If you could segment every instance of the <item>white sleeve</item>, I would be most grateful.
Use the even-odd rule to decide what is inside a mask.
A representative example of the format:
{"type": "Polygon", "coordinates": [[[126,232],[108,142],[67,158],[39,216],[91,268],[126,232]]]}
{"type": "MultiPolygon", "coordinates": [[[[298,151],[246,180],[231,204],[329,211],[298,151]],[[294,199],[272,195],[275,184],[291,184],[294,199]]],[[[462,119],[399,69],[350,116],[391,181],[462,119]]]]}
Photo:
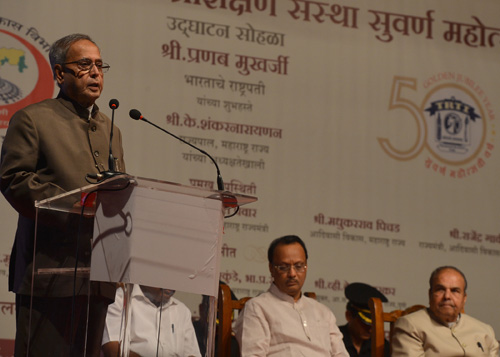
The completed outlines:
{"type": "Polygon", "coordinates": [[[123,307],[123,289],[119,287],[116,291],[115,299],[114,303],[109,305],[108,307],[102,341],[101,346],[111,341],[119,341],[121,327],[123,307]]]}
{"type": "Polygon", "coordinates": [[[191,314],[190,310],[186,307],[186,311],[184,315],[184,348],[185,348],[184,352],[184,356],[188,356],[201,357],[201,355],[196,335],[192,321],[191,314]]]}
{"type": "Polygon", "coordinates": [[[270,326],[261,307],[252,299],[247,302],[244,308],[238,317],[234,327],[236,332],[236,336],[240,349],[241,356],[249,356],[264,357],[268,355],[271,336],[270,326]]]}

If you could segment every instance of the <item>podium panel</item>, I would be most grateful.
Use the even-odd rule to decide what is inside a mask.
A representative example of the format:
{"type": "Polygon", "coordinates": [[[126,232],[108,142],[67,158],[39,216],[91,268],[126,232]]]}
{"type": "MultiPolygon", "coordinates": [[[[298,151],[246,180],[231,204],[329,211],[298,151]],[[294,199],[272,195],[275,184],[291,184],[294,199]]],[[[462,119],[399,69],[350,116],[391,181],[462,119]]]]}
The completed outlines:
{"type": "Polygon", "coordinates": [[[136,348],[139,352],[137,333],[148,331],[149,346],[156,346],[159,356],[177,352],[181,348],[180,335],[184,334],[196,342],[198,350],[190,351],[195,356],[212,356],[219,277],[224,215],[224,210],[255,201],[254,197],[203,189],[126,175],[119,175],[98,184],[88,186],[36,203],[37,213],[32,272],[26,282],[25,291],[31,298],[30,305],[55,302],[53,311],[34,309],[32,313],[47,314],[44,326],[29,324],[30,332],[28,354],[43,343],[53,340],[59,345],[56,354],[80,356],[106,352],[100,348],[103,342],[114,342],[122,355],[127,356],[136,348]],[[200,317],[193,321],[191,311],[197,310],[200,317]],[[117,325],[119,337],[115,337],[117,325]],[[151,316],[146,321],[142,316],[151,316]],[[51,333],[42,333],[44,329],[51,333]]]}
{"type": "Polygon", "coordinates": [[[127,197],[127,201],[117,200],[115,192],[100,192],[98,198],[98,206],[95,218],[94,240],[92,254],[92,263],[91,280],[99,281],[131,283],[177,290],[193,293],[216,296],[218,289],[218,276],[220,269],[220,257],[223,223],[222,201],[158,189],[152,189],[139,183],[126,189],[122,195],[127,197]]]}

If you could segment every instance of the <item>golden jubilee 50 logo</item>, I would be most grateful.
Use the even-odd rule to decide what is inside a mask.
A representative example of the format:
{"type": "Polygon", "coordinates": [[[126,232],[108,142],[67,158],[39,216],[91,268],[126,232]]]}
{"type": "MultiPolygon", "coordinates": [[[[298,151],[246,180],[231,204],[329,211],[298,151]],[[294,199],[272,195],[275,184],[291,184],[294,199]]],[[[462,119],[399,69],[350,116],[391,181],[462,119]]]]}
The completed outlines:
{"type": "Polygon", "coordinates": [[[432,170],[441,175],[457,178],[463,178],[476,173],[485,166],[494,149],[493,138],[495,134],[494,123],[495,116],[491,108],[491,104],[485,93],[475,81],[468,77],[461,74],[450,72],[446,72],[432,76],[423,82],[423,87],[426,93],[421,105],[415,104],[415,98],[418,91],[416,78],[400,77],[394,77],[389,106],[390,111],[396,111],[400,119],[412,120],[416,124],[414,140],[405,145],[392,143],[391,138],[378,138],[381,147],[389,156],[397,160],[411,160],[419,156],[425,156],[421,153],[426,148],[425,167],[432,170]]]}

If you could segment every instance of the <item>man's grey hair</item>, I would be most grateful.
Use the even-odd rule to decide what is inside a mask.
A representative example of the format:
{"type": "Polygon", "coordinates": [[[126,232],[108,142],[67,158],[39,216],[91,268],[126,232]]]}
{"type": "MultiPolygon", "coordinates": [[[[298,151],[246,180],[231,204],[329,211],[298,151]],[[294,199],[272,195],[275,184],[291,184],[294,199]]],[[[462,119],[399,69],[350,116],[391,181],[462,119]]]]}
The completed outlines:
{"type": "Polygon", "coordinates": [[[53,73],[54,80],[56,79],[55,68],[54,70],[56,64],[62,64],[66,62],[67,54],[72,44],[78,41],[83,40],[87,40],[91,42],[98,47],[96,43],[87,35],[78,33],[74,34],[68,35],[58,40],[51,45],[49,52],[49,57],[50,63],[53,73]]]}
{"type": "Polygon", "coordinates": [[[429,280],[430,290],[431,291],[432,291],[433,285],[434,280],[441,271],[446,270],[453,270],[460,274],[462,277],[464,281],[464,292],[466,292],[468,284],[465,276],[464,273],[457,268],[453,266],[443,266],[436,268],[432,273],[429,280]]]}

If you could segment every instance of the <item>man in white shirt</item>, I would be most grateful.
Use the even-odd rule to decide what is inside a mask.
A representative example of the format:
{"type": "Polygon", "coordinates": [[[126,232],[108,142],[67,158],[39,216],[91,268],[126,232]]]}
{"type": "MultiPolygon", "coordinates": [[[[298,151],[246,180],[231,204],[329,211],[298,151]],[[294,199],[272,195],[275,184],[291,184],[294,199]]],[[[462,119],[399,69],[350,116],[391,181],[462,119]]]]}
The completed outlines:
{"type": "Polygon", "coordinates": [[[292,357],[296,356],[309,357],[322,356],[348,357],[335,317],[330,309],[315,300],[302,295],[302,287],[305,281],[307,270],[307,251],[304,243],[299,237],[291,235],[279,238],[273,241],[268,250],[269,269],[273,279],[273,283],[268,291],[248,301],[235,326],[236,334],[242,356],[273,356],[292,357]]]}
{"type": "MultiPolygon", "coordinates": [[[[176,292],[172,290],[149,287],[141,285],[133,285],[130,300],[128,321],[130,326],[128,334],[124,338],[130,343],[130,356],[159,356],[168,357],[172,356],[191,357],[201,357],[189,309],[180,301],[171,296],[176,292]]],[[[124,319],[123,308],[124,294],[123,289],[119,288],[116,293],[115,302],[109,306],[106,321],[102,343],[102,349],[105,356],[117,356],[120,348],[119,342],[124,319]]]]}

